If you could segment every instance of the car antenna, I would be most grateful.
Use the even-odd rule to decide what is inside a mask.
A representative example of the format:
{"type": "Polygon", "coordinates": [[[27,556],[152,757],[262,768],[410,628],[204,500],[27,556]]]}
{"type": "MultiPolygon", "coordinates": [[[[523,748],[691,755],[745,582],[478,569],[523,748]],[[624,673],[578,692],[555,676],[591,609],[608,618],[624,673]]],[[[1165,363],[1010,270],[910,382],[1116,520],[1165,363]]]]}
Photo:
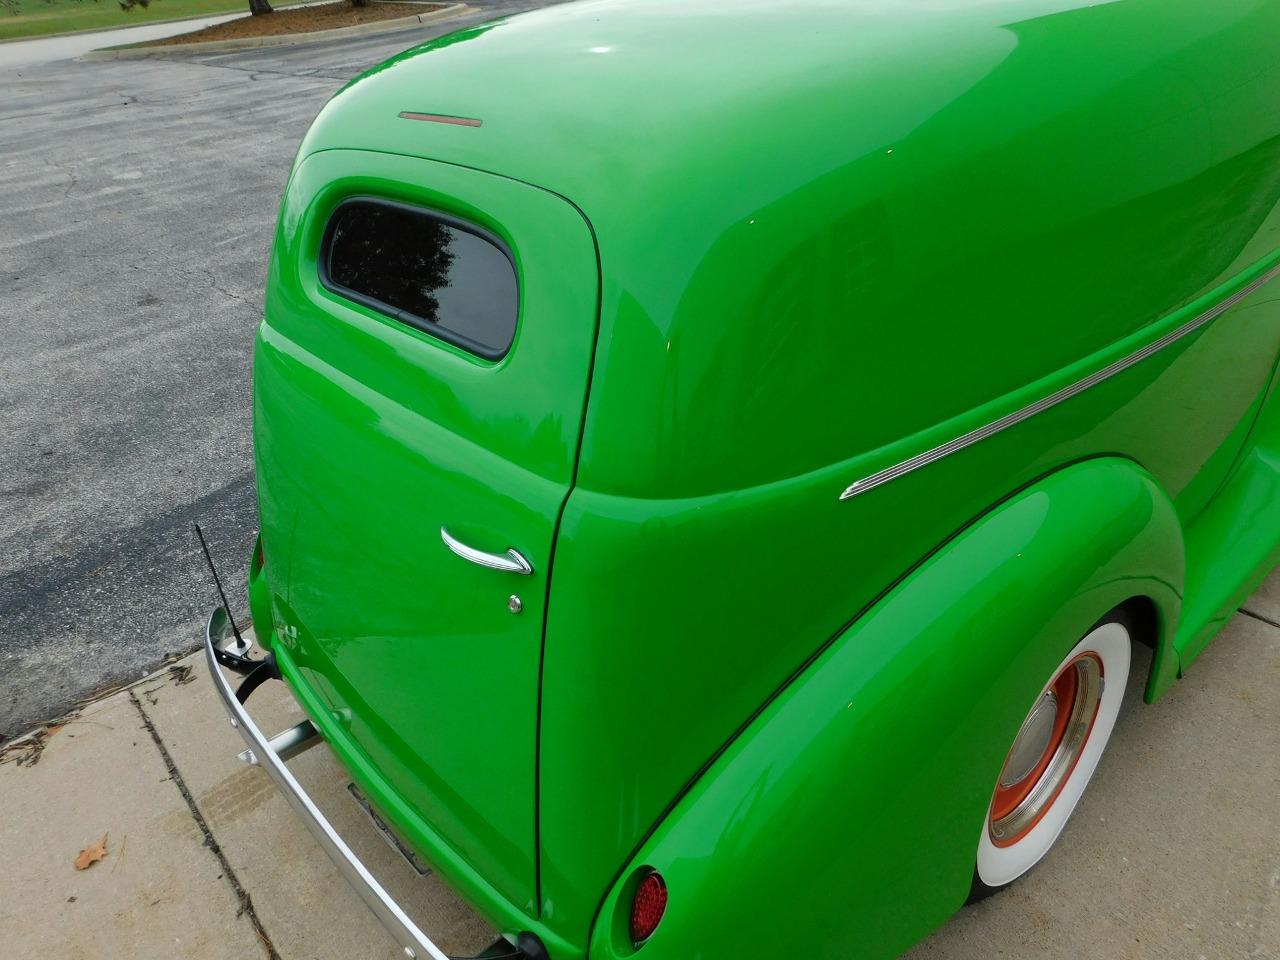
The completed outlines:
{"type": "Polygon", "coordinates": [[[226,614],[237,643],[239,647],[245,647],[244,642],[233,616],[203,533],[198,523],[193,522],[193,527],[202,549],[208,567],[220,597],[223,609],[226,614]]]}

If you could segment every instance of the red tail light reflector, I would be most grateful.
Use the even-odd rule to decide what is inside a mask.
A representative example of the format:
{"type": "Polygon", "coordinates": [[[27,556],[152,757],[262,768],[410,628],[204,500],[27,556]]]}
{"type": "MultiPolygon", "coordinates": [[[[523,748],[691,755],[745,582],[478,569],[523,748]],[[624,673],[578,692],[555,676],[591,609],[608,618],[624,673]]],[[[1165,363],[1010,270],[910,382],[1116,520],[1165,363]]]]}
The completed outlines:
{"type": "Polygon", "coordinates": [[[651,871],[642,877],[636,889],[633,901],[630,922],[630,934],[634,945],[639,946],[648,939],[656,929],[664,914],[668,900],[668,892],[664,879],[655,871],[651,871]]]}

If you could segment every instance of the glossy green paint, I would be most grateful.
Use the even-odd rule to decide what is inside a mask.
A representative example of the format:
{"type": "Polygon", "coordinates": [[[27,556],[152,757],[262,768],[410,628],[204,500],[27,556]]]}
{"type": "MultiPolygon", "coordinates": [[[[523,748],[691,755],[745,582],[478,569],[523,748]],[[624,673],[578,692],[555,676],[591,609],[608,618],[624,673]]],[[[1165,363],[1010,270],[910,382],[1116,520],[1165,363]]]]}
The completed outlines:
{"type": "Polygon", "coordinates": [[[1175,645],[1184,668],[1200,654],[1272,568],[1280,563],[1280,434],[1280,370],[1271,383],[1246,448],[1227,483],[1189,529],[1187,539],[1188,584],[1186,610],[1179,623],[1175,645]]]}
{"type": "Polygon", "coordinates": [[[1263,401],[1280,346],[1278,280],[1192,336],[1035,419],[846,503],[836,497],[851,482],[1016,410],[1135,351],[1227,298],[1280,259],[1280,6],[1275,0],[1013,0],[985,3],[819,1],[608,0],[571,4],[461,32],[412,50],[352,82],[324,109],[304,142],[285,198],[256,364],[258,469],[272,621],[290,682],[323,727],[376,804],[498,925],[538,931],[558,958],[616,951],[613,903],[648,855],[670,864],[674,911],[644,955],[686,957],[733,916],[724,898],[756,878],[746,863],[781,868],[769,936],[804,923],[818,956],[857,927],[871,956],[921,935],[963,897],[955,879],[976,845],[975,804],[986,797],[1038,668],[1058,657],[1109,603],[1143,593],[1160,612],[1149,698],[1169,686],[1275,550],[1276,400],[1263,401]],[[324,214],[344,195],[371,193],[442,209],[497,231],[513,248],[525,293],[516,345],[501,364],[487,364],[319,289],[313,263],[324,214]],[[907,788],[946,756],[958,804],[929,813],[958,829],[936,840],[947,874],[936,883],[914,862],[878,901],[870,889],[899,867],[885,820],[863,837],[833,825],[823,784],[854,771],[907,788]],[[520,548],[534,563],[518,622],[501,607],[514,582],[462,565],[439,544],[440,524],[460,525],[481,548],[520,548]],[[897,722],[951,752],[891,748],[874,738],[897,722]],[[966,625],[992,617],[990,657],[965,660],[966,625]],[[782,816],[801,774],[816,797],[812,815],[782,816]],[[478,118],[479,128],[398,120],[404,110],[478,118]],[[903,711],[918,678],[947,706],[903,711]],[[843,689],[859,695],[837,724],[824,712],[843,689]],[[813,851],[833,849],[833,831],[850,849],[825,868],[813,851]],[[920,667],[934,654],[966,683],[920,667]],[[1036,566],[1000,552],[1034,543],[1036,566]],[[1054,502],[1038,531],[1027,504],[1054,502]]]}
{"type": "MultiPolygon", "coordinates": [[[[1151,598],[1161,622],[1177,622],[1182,574],[1181,529],[1174,508],[1157,482],[1130,461],[1106,457],[1070,466],[1019,492],[980,518],[910,574],[824,651],[801,680],[785,689],[712,766],[642,847],[626,876],[647,865],[663,873],[671,896],[667,915],[640,955],[655,958],[692,958],[709,944],[747,944],[761,956],[891,958],[959,908],[970,889],[977,843],[1008,746],[1060,660],[1104,614],[1136,595],[1151,598]]],[[[593,960],[633,955],[625,925],[630,907],[625,881],[605,903],[589,949],[593,960]]]]}
{"type": "Polygon", "coordinates": [[[440,836],[512,904],[536,913],[534,797],[538,684],[547,572],[555,523],[571,483],[593,341],[598,275],[590,232],[578,212],[558,197],[504,178],[418,159],[327,150],[299,163],[285,195],[255,360],[256,455],[262,528],[271,574],[273,619],[298,675],[328,707],[344,716],[346,733],[422,821],[410,833],[440,836]],[[521,327],[510,353],[493,364],[329,292],[318,281],[316,259],[326,218],[341,198],[372,194],[435,209],[484,225],[513,245],[521,286],[521,327]],[[479,548],[500,553],[514,544],[534,561],[535,575],[507,580],[453,557],[441,543],[441,527],[479,548]],[[519,617],[507,609],[513,592],[523,599],[519,617]]]}
{"type": "MultiPolygon", "coordinates": [[[[431,866],[455,890],[501,931],[534,931],[555,958],[581,956],[582,943],[567,941],[555,930],[539,922],[527,908],[517,905],[451,841],[429,822],[416,802],[387,778],[387,772],[335,710],[308,673],[294,659],[289,646],[274,643],[278,667],[302,707],[314,721],[329,746],[367,798],[371,799],[392,829],[427,859],[431,866]]],[[[475,762],[478,768],[488,769],[482,757],[475,762]]]]}
{"type": "MultiPolygon", "coordinates": [[[[543,717],[542,787],[578,797],[575,811],[614,825],[621,814],[626,836],[639,836],[758,705],[792,675],[822,641],[834,635],[922,557],[998,498],[1074,460],[1118,449],[1148,468],[1170,490],[1164,463],[1187,452],[1186,416],[1177,422],[1169,417],[1231,348],[1223,334],[1177,347],[1012,430],[850,501],[835,499],[845,484],[872,471],[847,465],[724,497],[639,503],[575,488],[565,512],[558,543],[547,638],[610,636],[610,644],[547,642],[543,699],[562,708],[543,717]],[[658,605],[653,584],[592,563],[592,557],[625,556],[635,568],[664,570],[658,605]],[[572,732],[591,718],[596,730],[611,716],[619,718],[586,744],[572,732]],[[562,756],[549,746],[572,741],[578,752],[562,756]],[[647,719],[635,730],[627,720],[638,715],[647,719]],[[692,709],[711,701],[718,709],[692,709]]],[[[571,879],[617,868],[599,849],[575,842],[568,818],[563,829],[545,804],[542,828],[545,887],[576,892],[571,879]],[[567,860],[552,864],[552,847],[567,860]]],[[[978,426],[1078,378],[1078,369],[1005,403],[991,405],[964,427],[978,426]]],[[[1268,319],[1271,356],[1280,330],[1280,306],[1257,310],[1268,319]]],[[[1157,663],[1166,670],[1178,661],[1164,650],[1157,663]]],[[[1133,347],[1127,342],[1105,356],[1122,356],[1133,347]]],[[[933,445],[917,440],[911,454],[933,445]]],[[[1234,329],[1229,315],[1218,333],[1234,329]]],[[[592,894],[581,888],[584,909],[592,894]]]]}

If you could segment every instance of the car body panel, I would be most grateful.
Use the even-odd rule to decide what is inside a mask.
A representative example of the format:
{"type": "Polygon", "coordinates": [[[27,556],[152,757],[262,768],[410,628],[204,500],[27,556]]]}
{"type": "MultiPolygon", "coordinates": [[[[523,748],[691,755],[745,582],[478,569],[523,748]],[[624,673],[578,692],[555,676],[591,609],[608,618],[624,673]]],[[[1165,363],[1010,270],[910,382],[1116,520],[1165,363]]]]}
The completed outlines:
{"type": "Polygon", "coordinates": [[[1010,496],[951,539],[846,630],[729,745],[641,847],[595,923],[590,955],[595,960],[633,956],[626,928],[628,878],[643,865],[662,872],[671,895],[667,915],[639,955],[656,960],[696,956],[706,943],[748,943],[763,955],[893,958],[963,905],[973,876],[975,848],[1009,744],[1061,658],[1104,614],[1135,595],[1150,598],[1163,632],[1177,622],[1183,576],[1181,529],[1175,510],[1158,483],[1131,461],[1102,457],[1066,467],[1010,496]]]}
{"type": "Polygon", "coordinates": [[[1274,375],[1256,420],[1249,420],[1252,428],[1247,447],[1221,490],[1187,530],[1187,598],[1174,643],[1183,671],[1197,658],[1273,567],[1280,563],[1280,369],[1274,375]]]}
{"type": "MultiPolygon", "coordinates": [[[[604,263],[602,333],[579,481],[590,490],[648,498],[678,498],[746,488],[802,474],[900,440],[1050,374],[1158,320],[1246,269],[1280,245],[1280,60],[1274,56],[1280,11],[1273,2],[1023,0],[983,3],[803,2],[779,17],[774,2],[743,0],[731,12],[709,0],[604,0],[556,7],[469,29],[411,50],[349,85],[318,117],[302,152],[345,145],[439,158],[532,182],[572,199],[594,225],[604,263]],[[395,120],[406,109],[477,118],[480,128],[395,120]]],[[[1174,479],[1181,488],[1203,463],[1190,455],[1174,479]]]]}
{"type": "MultiPolygon", "coordinates": [[[[493,884],[489,876],[475,865],[474,858],[458,850],[451,837],[442,833],[423,816],[422,810],[387,778],[385,769],[372,759],[368,750],[350,735],[340,716],[334,713],[314,677],[294,661],[286,645],[272,641],[279,671],[296,699],[319,730],[323,738],[365,797],[371,800],[386,823],[458,893],[492,925],[503,932],[532,931],[556,959],[585,956],[584,944],[563,940],[555,930],[543,925],[525,904],[517,902],[493,884]]],[[[270,632],[260,636],[271,638],[270,632]]]]}
{"type": "MultiPolygon", "coordinates": [[[[892,451],[752,490],[686,500],[646,501],[574,489],[562,520],[553,577],[543,695],[558,708],[544,714],[541,777],[544,793],[578,798],[571,811],[544,801],[541,825],[545,888],[557,892],[554,917],[586,922],[593,911],[596,886],[615,871],[619,859],[759,704],[799,669],[821,642],[837,633],[923,557],[998,498],[1063,465],[1110,450],[1123,450],[1169,489],[1167,463],[1178,460],[1189,439],[1188,390],[1203,374],[1201,350],[1220,350],[1236,321],[1260,323],[1273,358],[1280,347],[1280,304],[1266,287],[1220,319],[1216,337],[1191,338],[1019,426],[850,501],[837,498],[848,482],[1009,412],[1132,349],[1127,342],[1046,384],[981,408],[920,438],[909,438],[892,451]],[[609,843],[582,843],[582,822],[606,824],[609,843]],[[627,573],[636,569],[662,569],[660,584],[627,573]],[[805,623],[809,644],[793,642],[797,622],[805,623]],[[606,646],[585,639],[609,636],[606,646]]],[[[1186,309],[1191,316],[1226,294],[1230,287],[1186,309]]],[[[1176,675],[1177,655],[1158,660],[1176,675]]]]}
{"type": "MultiPolygon", "coordinates": [[[[536,793],[523,773],[493,823],[455,815],[471,803],[475,771],[460,772],[459,795],[437,811],[438,840],[493,884],[463,884],[487,914],[540,931],[558,959],[583,954],[603,897],[650,834],[689,839],[682,813],[725,749],[748,751],[762,704],[823,672],[831,639],[858,633],[861,618],[992,504],[1100,456],[1137,464],[1183,533],[1164,537],[1167,570],[1188,568],[1187,619],[1141,563],[1129,573],[1161,596],[1162,621],[1146,695],[1153,699],[1180,674],[1278,540],[1274,524],[1247,533],[1239,511],[1267,509],[1274,400],[1263,402],[1280,348],[1278,284],[1251,289],[1280,262],[1280,9],[1277,0],[999,0],[964,3],[807,0],[780,11],[762,0],[613,0],[575,3],[467,29],[408,51],[346,85],[307,133],[290,188],[423,195],[499,233],[516,232],[487,191],[526,191],[564,221],[564,262],[580,281],[555,322],[571,343],[572,362],[528,367],[529,404],[479,387],[453,410],[446,390],[423,379],[423,419],[444,417],[457,441],[447,458],[383,464],[404,485],[421,469],[461,476],[459,507],[499,504],[484,538],[526,538],[541,589],[524,625],[544,619],[536,793]],[[1030,407],[1211,313],[1206,325],[1060,404],[859,497],[838,499],[849,484],[1030,407]],[[589,241],[599,259],[598,315],[587,308],[589,241]],[[401,118],[403,111],[474,119],[469,126],[401,118]],[[537,828],[516,829],[521,803],[537,828]],[[553,423],[524,412],[559,411],[553,423]]],[[[272,415],[296,416],[284,399],[304,374],[334,378],[330,407],[384,374],[367,365],[348,383],[311,365],[289,367],[271,339],[273,310],[294,307],[301,284],[271,272],[258,441],[272,447],[272,415]]],[[[284,518],[311,472],[259,457],[259,475],[294,471],[294,489],[265,499],[267,579],[301,585],[342,568],[336,548],[290,542],[284,518]],[[317,548],[333,562],[294,571],[317,548]]],[[[532,657],[526,626],[511,661],[497,626],[458,689],[473,692],[487,670],[529,710],[532,657]]],[[[370,716],[430,679],[424,664],[397,660],[388,648],[365,698],[370,716]]],[[[407,577],[381,577],[377,598],[404,627],[430,617],[429,597],[406,600],[407,577]]],[[[390,518],[357,483],[336,497],[353,518],[385,532],[390,518]]],[[[1053,624],[1071,598],[1039,585],[1018,599],[1053,624]]],[[[1098,498],[1067,497],[1090,531],[1133,480],[1098,498]]],[[[749,797],[708,788],[724,824],[754,815],[749,797]]],[[[487,755],[494,734],[455,728],[454,757],[487,755]]],[[[560,229],[523,222],[547,251],[539,269],[556,271],[560,229]]],[[[929,601],[939,626],[920,639],[949,657],[948,607],[929,601]]],[[[1012,675],[999,674],[974,693],[993,710],[1012,675]]],[[[444,515],[427,511],[396,537],[423,537],[444,515]]],[[[279,245],[309,229],[285,204],[279,245]]],[[[928,923],[956,894],[926,890],[928,923]]],[[[971,797],[988,770],[972,764],[964,788],[971,797]]],[[[400,746],[381,765],[407,764],[415,751],[400,746]]],[[[711,800],[698,800],[699,824],[712,823],[711,800]]],[[[471,363],[451,348],[425,344],[453,362],[471,363]]],[[[335,683],[300,670],[295,685],[335,683]]],[[[806,740],[799,718],[788,729],[798,750],[806,740]]],[[[288,607],[288,627],[312,620],[288,607]]]]}
{"type": "Polygon", "coordinates": [[[326,151],[300,163],[287,190],[255,362],[256,453],[263,544],[270,568],[272,620],[298,674],[343,721],[346,735],[404,801],[497,889],[528,913],[537,912],[534,789],[543,614],[555,526],[572,478],[595,329],[597,266],[589,228],[572,206],[544,191],[488,174],[397,156],[326,151]],[[326,289],[320,283],[315,262],[328,214],[344,197],[369,194],[434,209],[489,227],[508,241],[522,281],[517,338],[506,358],[491,363],[326,289]],[[445,548],[444,527],[468,544],[498,555],[513,547],[531,561],[534,573],[524,577],[471,565],[445,548]],[[521,597],[519,615],[508,609],[512,595],[521,597]]]}

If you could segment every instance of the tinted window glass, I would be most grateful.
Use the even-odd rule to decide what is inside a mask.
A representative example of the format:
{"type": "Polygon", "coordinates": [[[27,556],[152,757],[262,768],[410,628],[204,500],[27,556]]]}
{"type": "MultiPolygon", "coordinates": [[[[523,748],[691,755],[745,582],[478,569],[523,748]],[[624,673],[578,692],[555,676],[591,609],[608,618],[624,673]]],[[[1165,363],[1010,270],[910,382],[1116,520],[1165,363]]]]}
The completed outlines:
{"type": "Polygon", "coordinates": [[[512,343],[517,319],[517,281],[512,264],[505,252],[489,239],[426,212],[391,204],[360,200],[344,203],[334,214],[329,226],[324,262],[327,266],[326,285],[349,297],[484,356],[500,357],[512,343]]]}

